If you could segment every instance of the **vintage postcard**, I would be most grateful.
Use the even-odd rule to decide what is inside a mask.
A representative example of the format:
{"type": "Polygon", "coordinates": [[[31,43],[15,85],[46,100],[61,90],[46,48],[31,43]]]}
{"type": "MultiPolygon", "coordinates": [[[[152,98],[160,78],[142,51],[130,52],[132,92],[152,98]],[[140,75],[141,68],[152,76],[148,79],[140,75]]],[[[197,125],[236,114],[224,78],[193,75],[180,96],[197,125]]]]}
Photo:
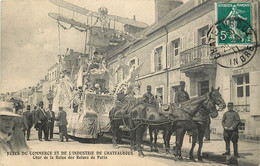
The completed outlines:
{"type": "Polygon", "coordinates": [[[0,166],[22,165],[26,166],[57,165],[68,166],[72,165],[129,166],[143,165],[148,166],[195,165],[201,166],[206,165],[259,165],[260,117],[260,67],[258,63],[260,59],[259,43],[260,35],[260,0],[172,0],[1,0],[0,123],[0,166]]]}

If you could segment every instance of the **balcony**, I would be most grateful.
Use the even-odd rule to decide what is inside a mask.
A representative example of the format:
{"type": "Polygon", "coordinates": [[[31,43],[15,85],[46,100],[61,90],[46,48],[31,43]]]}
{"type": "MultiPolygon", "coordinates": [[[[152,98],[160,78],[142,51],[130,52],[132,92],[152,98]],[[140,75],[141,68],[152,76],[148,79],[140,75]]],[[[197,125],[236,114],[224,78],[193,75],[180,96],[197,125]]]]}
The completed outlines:
{"type": "Polygon", "coordinates": [[[210,46],[208,45],[200,45],[184,51],[180,53],[180,70],[185,73],[196,73],[203,72],[208,69],[215,69],[216,67],[216,61],[214,58],[210,57],[210,46]]]}

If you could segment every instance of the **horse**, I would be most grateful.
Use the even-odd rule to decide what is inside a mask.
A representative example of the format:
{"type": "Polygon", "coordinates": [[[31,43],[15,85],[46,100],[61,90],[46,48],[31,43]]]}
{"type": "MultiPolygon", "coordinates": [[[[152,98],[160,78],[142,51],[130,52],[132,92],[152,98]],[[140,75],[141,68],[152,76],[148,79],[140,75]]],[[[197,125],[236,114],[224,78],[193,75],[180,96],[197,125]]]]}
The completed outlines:
{"type": "MultiPolygon", "coordinates": [[[[159,112],[155,106],[145,103],[140,102],[133,106],[129,113],[130,113],[130,119],[131,128],[135,129],[136,139],[138,154],[140,157],[144,157],[141,147],[142,137],[147,126],[148,125],[152,125],[157,126],[171,124],[172,130],[167,131],[164,137],[165,141],[166,149],[169,149],[169,142],[171,135],[171,131],[176,130],[176,155],[181,159],[181,148],[185,131],[188,130],[193,130],[193,144],[197,142],[195,138],[198,136],[198,128],[194,123],[192,118],[199,112],[204,115],[210,115],[213,117],[217,116],[214,110],[210,110],[216,105],[221,108],[225,108],[226,105],[219,92],[219,88],[217,89],[212,88],[211,92],[208,93],[202,96],[197,97],[181,104],[183,105],[180,107],[174,104],[170,104],[169,108],[167,112],[168,116],[163,116],[159,115],[159,112]],[[187,125],[189,121],[193,125],[187,125]]],[[[201,152],[202,142],[199,147],[199,151],[198,154],[202,153],[201,152]]]]}
{"type": "MultiPolygon", "coordinates": [[[[206,127],[207,127],[207,118],[211,117],[212,118],[216,118],[218,115],[218,110],[216,109],[216,105],[221,109],[225,109],[226,105],[220,93],[219,92],[219,88],[215,89],[212,87],[211,91],[204,95],[194,99],[192,100],[196,100],[200,98],[203,99],[201,103],[199,103],[199,108],[195,109],[196,111],[187,112],[190,116],[193,119],[185,119],[180,121],[176,121],[173,125],[174,130],[176,130],[176,141],[175,156],[176,156],[180,159],[182,159],[181,153],[181,149],[183,141],[184,136],[186,131],[189,130],[192,132],[192,145],[191,149],[189,153],[190,157],[190,161],[191,160],[195,161],[193,154],[193,151],[198,139],[199,144],[198,151],[198,159],[199,161],[203,161],[203,159],[201,155],[201,152],[203,144],[203,139],[206,127]]],[[[182,102],[182,106],[185,107],[189,106],[192,102],[191,100],[190,100],[183,103],[182,102]]],[[[185,108],[184,111],[186,110],[185,108]]]]}
{"type": "Polygon", "coordinates": [[[112,143],[115,148],[118,148],[118,142],[121,140],[122,136],[122,130],[128,131],[130,132],[131,150],[134,150],[135,134],[133,130],[131,130],[131,128],[129,120],[130,116],[129,109],[134,105],[135,101],[131,99],[126,99],[125,101],[125,95],[123,98],[121,95],[120,99],[115,105],[109,112],[110,123],[111,127],[112,135],[112,143]]]}

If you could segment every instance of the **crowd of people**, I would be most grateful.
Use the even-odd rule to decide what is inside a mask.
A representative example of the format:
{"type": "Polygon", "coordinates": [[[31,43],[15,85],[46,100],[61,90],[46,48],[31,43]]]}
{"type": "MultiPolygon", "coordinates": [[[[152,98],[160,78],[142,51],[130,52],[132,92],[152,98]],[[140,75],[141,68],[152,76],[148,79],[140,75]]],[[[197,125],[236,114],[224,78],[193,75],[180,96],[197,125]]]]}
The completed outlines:
{"type": "Polygon", "coordinates": [[[29,151],[30,149],[27,144],[26,140],[30,141],[31,132],[32,128],[36,129],[38,133],[38,140],[41,141],[45,140],[46,141],[51,141],[53,138],[54,121],[57,121],[57,125],[59,128],[59,141],[63,142],[65,137],[67,142],[69,138],[67,132],[67,113],[63,109],[63,107],[59,107],[59,111],[56,116],[52,108],[51,103],[48,108],[44,109],[44,105],[42,101],[38,103],[38,108],[35,106],[32,110],[30,105],[26,105],[26,110],[22,111],[22,108],[15,107],[13,102],[9,102],[1,101],[0,104],[0,155],[6,155],[7,152],[12,152],[29,151]],[[42,133],[44,133],[44,136],[42,140],[42,133]]]}

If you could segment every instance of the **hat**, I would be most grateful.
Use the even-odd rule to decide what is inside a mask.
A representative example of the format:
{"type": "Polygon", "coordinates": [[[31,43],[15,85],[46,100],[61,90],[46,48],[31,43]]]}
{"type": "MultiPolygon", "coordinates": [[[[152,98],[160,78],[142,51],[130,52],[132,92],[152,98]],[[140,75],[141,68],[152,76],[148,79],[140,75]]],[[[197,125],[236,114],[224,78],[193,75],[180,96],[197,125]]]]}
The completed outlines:
{"type": "Polygon", "coordinates": [[[5,102],[1,101],[0,104],[0,116],[10,116],[17,117],[21,117],[20,115],[13,113],[13,103],[11,102],[5,102]]]}
{"type": "Polygon", "coordinates": [[[229,102],[228,105],[229,106],[233,106],[233,102],[229,102]]]}
{"type": "Polygon", "coordinates": [[[185,82],[184,81],[180,81],[180,85],[185,85],[185,82]]]}

